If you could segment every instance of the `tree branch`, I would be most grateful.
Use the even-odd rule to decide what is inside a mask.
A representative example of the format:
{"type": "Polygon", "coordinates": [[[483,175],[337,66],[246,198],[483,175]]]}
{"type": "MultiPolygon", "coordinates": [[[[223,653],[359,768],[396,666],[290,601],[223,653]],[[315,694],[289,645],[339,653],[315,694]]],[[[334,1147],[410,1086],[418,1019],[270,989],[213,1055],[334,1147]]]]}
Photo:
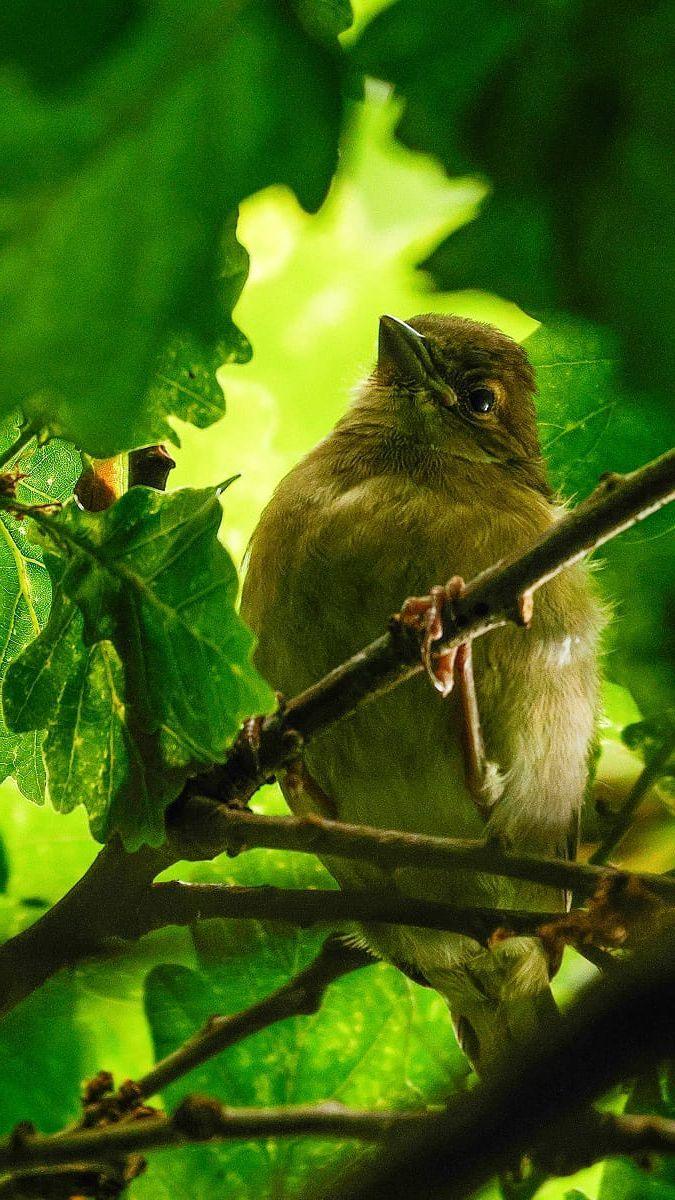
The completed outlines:
{"type": "MultiPolygon", "coordinates": [[[[675,449],[627,476],[607,474],[593,494],[557,522],[526,553],[506,564],[498,563],[468,583],[461,596],[444,606],[443,635],[436,645],[437,653],[512,621],[522,624],[519,600],[609,540],[675,498],[675,449]]],[[[387,632],[261,723],[254,753],[247,738],[239,738],[224,763],[194,781],[182,799],[200,791],[226,804],[246,802],[269,776],[297,755],[297,739],[305,740],[422,669],[420,637],[395,622],[387,632]]],[[[190,816],[187,812],[182,826],[189,835],[190,816]]],[[[178,812],[174,808],[174,832],[178,826],[178,812]]]]}
{"type": "Polygon", "coordinates": [[[244,887],[171,881],[154,885],[139,917],[144,932],[172,924],[185,925],[212,918],[278,920],[301,927],[323,924],[331,925],[358,921],[422,927],[463,934],[485,943],[496,929],[507,927],[515,933],[534,933],[540,924],[555,919],[551,913],[480,907],[459,907],[441,902],[427,901],[376,890],[288,889],[269,886],[244,887]]]}
{"type": "MultiPolygon", "coordinates": [[[[373,1141],[420,1134],[435,1123],[427,1110],[354,1110],[336,1102],[268,1108],[231,1108],[210,1097],[188,1096],[172,1115],[159,1114],[138,1120],[44,1136],[10,1137],[0,1141],[0,1170],[106,1161],[150,1150],[169,1149],[206,1141],[312,1136],[373,1141]]],[[[675,1122],[654,1116],[642,1117],[599,1114],[581,1130],[573,1132],[570,1146],[554,1136],[545,1148],[545,1158],[561,1173],[570,1173],[596,1160],[614,1155],[675,1151],[675,1122]]]]}
{"type": "MultiPolygon", "coordinates": [[[[257,747],[247,737],[239,736],[223,764],[189,784],[168,813],[168,827],[173,844],[125,855],[117,843],[105,848],[76,886],[30,928],[0,947],[0,1014],[6,1012],[61,967],[72,964],[108,941],[137,935],[138,919],[154,876],[182,857],[212,857],[221,852],[233,830],[220,830],[222,841],[210,836],[214,813],[199,801],[199,793],[216,798],[222,803],[245,804],[257,788],[298,753],[299,744],[387,689],[422,669],[417,639],[395,623],[390,631],[261,723],[257,747]]],[[[609,475],[592,496],[563,518],[525,554],[505,565],[496,565],[469,584],[460,598],[446,606],[443,616],[444,637],[438,648],[452,646],[519,618],[519,598],[673,498],[675,494],[675,450],[625,477],[609,475]]],[[[489,870],[572,888],[585,875],[588,890],[592,891],[589,869],[558,863],[543,872],[532,856],[488,855],[486,848],[474,847],[475,869],[490,856],[489,870]],[[535,875],[519,874],[531,866],[535,875]]],[[[642,877],[660,896],[673,895],[662,878],[642,877]]],[[[2,506],[30,516],[30,507],[3,497],[2,506]]],[[[442,858],[444,865],[459,863],[449,849],[442,858]]],[[[308,851],[321,849],[316,836],[308,851]]],[[[311,826],[307,824],[304,835],[310,842],[311,826]]],[[[471,861],[471,850],[464,854],[465,865],[471,861]]],[[[371,844],[361,854],[370,856],[371,844]]]]}
{"type": "Polygon", "coordinates": [[[675,734],[665,739],[661,746],[652,756],[632,786],[621,808],[614,816],[600,845],[591,856],[590,863],[599,865],[604,864],[611,860],[612,855],[630,826],[636,811],[642,800],[653,785],[659,780],[675,751],[675,734]]]}
{"type": "MultiPolygon", "coordinates": [[[[584,1106],[623,1079],[675,1054],[675,931],[671,928],[584,992],[549,1030],[548,1043],[531,1045],[518,1062],[508,1061],[496,1077],[449,1101],[444,1115],[429,1119],[428,1135],[401,1136],[398,1146],[372,1168],[353,1177],[335,1195],[337,1200],[408,1200],[422,1196],[461,1200],[530,1149],[549,1162],[557,1136],[561,1136],[573,1152],[577,1143],[583,1148],[582,1161],[588,1161],[583,1128],[588,1111],[584,1106]]],[[[608,1141],[619,1132],[615,1125],[607,1135],[608,1141]]],[[[632,1125],[632,1134],[637,1140],[640,1128],[632,1125]]]]}
{"type": "Polygon", "coordinates": [[[345,944],[338,939],[329,936],[315,960],[274,992],[248,1008],[231,1016],[214,1016],[204,1026],[172,1053],[159,1062],[134,1085],[137,1096],[142,1099],[151,1097],[194,1068],[238,1042],[264,1028],[293,1016],[314,1014],[319,1010],[326,989],[332,982],[353,971],[372,964],[375,960],[367,952],[345,944]]]}
{"type": "Polygon", "coordinates": [[[271,816],[225,808],[209,799],[194,797],[189,807],[195,818],[195,832],[208,831],[209,843],[200,845],[193,834],[189,855],[198,858],[207,857],[211,845],[237,852],[255,847],[290,850],[366,861],[390,871],[405,866],[428,869],[469,870],[530,881],[560,889],[575,889],[582,895],[592,895],[602,882],[610,878],[634,878],[667,902],[675,904],[675,877],[644,872],[635,874],[613,868],[506,850],[495,840],[447,838],[345,823],[311,815],[305,817],[271,816]]]}
{"type": "Polygon", "coordinates": [[[407,1127],[420,1125],[429,1115],[423,1110],[354,1110],[335,1102],[267,1108],[231,1108],[209,1097],[186,1097],[173,1115],[160,1114],[137,1120],[43,1136],[10,1137],[0,1140],[0,1170],[9,1170],[46,1165],[95,1162],[99,1163],[152,1149],[174,1148],[197,1142],[311,1135],[343,1139],[378,1140],[398,1132],[407,1127]]]}

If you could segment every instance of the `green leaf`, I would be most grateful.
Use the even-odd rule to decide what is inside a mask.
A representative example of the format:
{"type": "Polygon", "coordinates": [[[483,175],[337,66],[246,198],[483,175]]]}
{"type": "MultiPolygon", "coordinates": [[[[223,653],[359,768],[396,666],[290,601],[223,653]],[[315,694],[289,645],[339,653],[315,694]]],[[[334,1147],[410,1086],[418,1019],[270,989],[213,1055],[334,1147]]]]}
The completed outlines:
{"type": "Polygon", "coordinates": [[[354,49],[357,66],[394,83],[406,103],[398,134],[408,146],[436,154],[449,171],[479,174],[491,180],[496,194],[471,229],[453,235],[424,265],[445,288],[479,287],[508,296],[536,315],[558,307],[616,327],[633,382],[647,387],[671,385],[675,360],[672,320],[675,309],[675,293],[670,262],[672,246],[667,116],[668,67],[667,36],[669,5],[663,0],[645,9],[636,2],[620,9],[609,0],[597,0],[581,5],[529,0],[509,6],[490,0],[448,6],[441,0],[402,0],[373,19],[354,49]]]}
{"type": "MultiPolygon", "coordinates": [[[[147,397],[148,408],[160,429],[165,413],[170,413],[203,429],[221,418],[225,412],[225,397],[216,376],[217,369],[226,359],[228,353],[222,343],[211,356],[203,354],[198,346],[188,340],[182,339],[171,344],[163,358],[147,397]]],[[[165,435],[176,445],[180,445],[180,439],[174,430],[167,426],[165,435]]]]}
{"type": "Polygon", "coordinates": [[[120,39],[129,33],[140,12],[139,0],[87,0],[83,3],[71,4],[66,0],[13,0],[12,4],[3,6],[0,16],[0,42],[5,60],[20,65],[37,89],[49,92],[58,91],[72,85],[83,72],[89,69],[111,50],[120,39]]]}
{"type": "Polygon", "coordinates": [[[83,1079],[84,1035],[76,1020],[75,1007],[76,984],[71,974],[62,973],[56,979],[51,980],[5,1017],[0,1025],[0,1070],[4,1084],[0,1092],[0,1133],[7,1134],[22,1120],[31,1120],[43,1132],[54,1132],[78,1117],[80,1087],[83,1079]]]}
{"type": "MultiPolygon", "coordinates": [[[[675,1161],[672,1156],[650,1156],[650,1166],[648,1171],[641,1169],[628,1158],[610,1160],[605,1165],[597,1200],[675,1200],[675,1161]]],[[[675,1120],[675,1079],[671,1065],[638,1080],[634,1085],[625,1107],[625,1112],[630,1113],[655,1115],[670,1121],[675,1120]]]]}
{"type": "MultiPolygon", "coordinates": [[[[30,540],[26,526],[5,512],[0,512],[0,688],[10,663],[38,634],[48,618],[51,594],[51,587],[40,548],[30,540]]],[[[13,465],[27,476],[18,485],[17,496],[23,503],[38,504],[64,499],[71,494],[80,466],[79,456],[66,444],[53,441],[39,448],[34,441],[27,445],[13,465]]],[[[44,800],[44,772],[41,756],[41,737],[32,732],[18,735],[10,731],[0,713],[0,781],[10,774],[15,776],[24,795],[38,804],[44,800]]],[[[0,421],[0,455],[13,444],[20,430],[19,418],[13,413],[0,421]]]]}
{"type": "MultiPolygon", "coordinates": [[[[467,1071],[454,1039],[446,1005],[433,991],[416,986],[391,966],[376,964],[330,985],[318,1015],[289,1019],[234,1046],[167,1089],[164,1101],[171,1107],[190,1091],[214,1095],[232,1105],[278,1105],[335,1099],[353,1107],[418,1106],[438,1101],[467,1071]]],[[[146,1009],[158,1058],[170,1052],[215,1012],[232,1013],[249,1005],[283,984],[318,952],[327,931],[294,931],[276,923],[212,921],[196,925],[193,932],[199,965],[196,970],[166,965],[151,970],[146,983],[146,1009]]],[[[333,1179],[364,1150],[356,1143],[304,1139],[205,1146],[159,1156],[151,1162],[147,1177],[133,1186],[136,1200],[188,1194],[198,1200],[228,1191],[241,1200],[268,1200],[283,1195],[286,1200],[302,1195],[311,1181],[325,1180],[327,1195],[333,1179]]],[[[209,868],[192,868],[191,877],[250,885],[269,883],[291,887],[331,887],[332,880],[318,862],[306,856],[257,851],[233,863],[225,858],[209,868]]]]}
{"type": "Polygon", "coordinates": [[[250,350],[230,318],[246,272],[246,255],[235,239],[233,215],[241,198],[276,181],[291,186],[306,209],[316,210],[325,196],[336,163],[340,75],[335,54],[311,37],[288,9],[271,0],[178,3],[146,7],[120,40],[113,40],[57,105],[48,103],[18,71],[2,76],[0,102],[7,119],[0,133],[4,240],[0,261],[0,412],[21,402],[25,411],[100,458],[168,436],[167,416],[176,400],[180,416],[195,411],[170,386],[163,400],[152,381],[166,370],[161,358],[176,339],[196,345],[207,360],[220,342],[226,359],[244,359],[250,350]]]}
{"type": "Polygon", "coordinates": [[[353,21],[353,14],[350,0],[293,0],[293,5],[299,20],[310,33],[321,40],[331,43],[343,32],[351,26],[353,21]]]}
{"type": "MultiPolygon", "coordinates": [[[[618,340],[607,331],[583,322],[569,320],[542,327],[525,343],[536,369],[539,392],[538,404],[544,454],[550,465],[553,482],[565,497],[579,499],[592,491],[604,471],[633,471],[675,442],[675,412],[670,402],[660,402],[658,397],[629,391],[620,383],[618,340]],[[643,411],[649,419],[636,416],[643,411]]],[[[598,556],[603,565],[598,577],[601,588],[616,606],[608,632],[608,668],[613,678],[629,687],[645,711],[672,704],[672,663],[675,652],[674,631],[668,617],[672,604],[674,579],[669,535],[674,520],[668,507],[605,545],[598,556]]]]}
{"type": "Polygon", "coordinates": [[[481,207],[477,218],[462,226],[427,257],[422,267],[438,280],[452,280],[452,288],[490,291],[509,298],[533,315],[545,317],[558,303],[558,293],[549,265],[555,254],[555,242],[546,206],[539,200],[492,196],[481,207]]]}
{"type": "Polygon", "coordinates": [[[164,809],[191,772],[223,757],[244,716],[272,708],[273,696],[249,662],[253,638],[234,610],[238,582],[234,566],[217,537],[222,513],[214,489],[166,494],[136,487],[103,513],[85,513],[73,502],[55,516],[42,518],[40,526],[51,547],[46,559],[54,587],[54,602],[46,629],[9,668],[3,695],[6,722],[17,732],[46,727],[44,754],[50,796],[55,807],[66,812],[79,802],[87,805],[93,834],[102,841],[118,830],[129,847],[162,839],[164,809]]]}
{"type": "Polygon", "coordinates": [[[449,6],[446,0],[400,0],[379,14],[368,24],[352,51],[353,61],[358,68],[373,76],[393,82],[407,103],[397,127],[398,136],[412,149],[437,155],[450,172],[465,173],[472,169],[474,160],[463,129],[464,121],[492,70],[501,62],[509,48],[518,44],[523,28],[523,7],[502,5],[496,0],[463,1],[449,6]]]}

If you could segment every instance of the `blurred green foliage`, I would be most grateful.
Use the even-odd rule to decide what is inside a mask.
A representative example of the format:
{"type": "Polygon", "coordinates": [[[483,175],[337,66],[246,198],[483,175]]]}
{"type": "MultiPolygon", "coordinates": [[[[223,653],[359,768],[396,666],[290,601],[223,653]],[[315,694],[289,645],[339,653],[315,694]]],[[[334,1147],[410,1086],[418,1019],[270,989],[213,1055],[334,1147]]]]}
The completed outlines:
{"type": "MultiPolygon", "coordinates": [[[[4,938],[20,930],[75,883],[97,851],[78,801],[85,800],[97,837],[120,828],[131,845],[160,834],[162,807],[190,765],[221,755],[243,712],[268,705],[269,691],[246,667],[249,641],[234,615],[235,572],[216,539],[220,516],[213,485],[240,474],[225,498],[221,536],[237,561],[278,478],[331,427],[374,357],[378,316],[438,310],[494,322],[527,345],[537,367],[542,440],[555,483],[566,500],[587,494],[602,471],[633,469],[674,441],[675,419],[670,395],[672,276],[665,251],[665,3],[525,3],[362,0],[353,30],[348,0],[155,0],[90,0],[78,5],[19,0],[0,13],[0,454],[18,435],[17,407],[64,440],[21,451],[19,498],[29,504],[68,497],[79,469],[78,449],[102,455],[165,437],[179,447],[172,485],[210,489],[160,498],[134,493],[99,518],[69,509],[53,522],[63,541],[46,559],[30,527],[0,512],[0,681],[15,660],[4,697],[18,733],[0,723],[0,766],[31,800],[43,800],[46,767],[53,808],[28,806],[10,781],[0,790],[0,924],[4,938]],[[170,670],[141,685],[139,652],[157,654],[170,670]],[[126,637],[134,613],[144,631],[141,650],[126,637]],[[351,77],[346,79],[337,37],[350,49],[351,77]],[[360,101],[362,66],[387,83],[367,81],[360,101]],[[177,741],[159,735],[163,723],[180,730],[177,741]]],[[[102,1068],[133,1078],[215,1011],[231,1012],[273,989],[310,957],[323,935],[256,923],[217,923],[163,931],[65,973],[39,991],[0,1026],[1,1128],[26,1118],[53,1129],[76,1116],[78,1082],[102,1068]]],[[[336,1098],[364,1106],[431,1103],[445,1088],[463,1086],[464,1071],[441,1000],[382,963],[334,984],[320,1013],[259,1034],[169,1090],[170,1103],[196,1087],[236,1104],[336,1098]]],[[[607,671],[627,688],[606,685],[597,791],[617,807],[638,775],[649,734],[664,718],[673,648],[671,518],[666,512],[608,546],[597,581],[615,613],[608,644],[607,671]],[[625,746],[620,731],[639,722],[643,741],[625,746]]],[[[132,1192],[140,1200],[186,1195],[296,1196],[343,1164],[355,1147],[305,1141],[201,1147],[157,1157],[132,1192]]],[[[182,878],[286,886],[331,886],[315,859],[256,852],[172,871],[182,878]]],[[[673,1177],[660,1169],[649,1180],[623,1162],[543,1185],[538,1200],[562,1200],[567,1192],[607,1200],[673,1195],[673,1177]]],[[[675,819],[661,790],[652,788],[620,849],[623,862],[656,870],[673,868],[675,819]]],[[[562,1004],[590,977],[589,965],[569,954],[555,987],[562,1004]]],[[[628,1101],[672,1115],[672,1083],[661,1081],[659,1095],[637,1090],[628,1101]]],[[[257,805],[280,808],[277,791],[267,791],[257,805]]]]}
{"type": "Polygon", "coordinates": [[[34,23],[44,5],[24,4],[15,24],[5,17],[6,65],[0,81],[3,237],[0,249],[0,412],[20,403],[26,413],[93,454],[106,455],[164,437],[173,394],[168,390],[163,408],[141,401],[177,336],[190,335],[205,353],[221,345],[221,357],[247,358],[249,346],[229,318],[246,276],[246,263],[229,217],[243,197],[276,180],[292,186],[307,209],[316,209],[324,198],[336,163],[340,83],[336,54],[316,41],[290,11],[269,0],[184,3],[178,0],[120,12],[110,23],[107,43],[89,3],[63,8],[61,24],[48,22],[62,55],[41,32],[36,40],[11,39],[16,26],[34,23]],[[52,94],[58,57],[67,76],[57,97],[52,94]],[[83,62],[69,48],[79,46],[83,62]]]}
{"type": "Polygon", "coordinates": [[[470,0],[449,5],[442,0],[400,0],[368,25],[353,51],[357,66],[393,83],[407,102],[398,133],[408,146],[438,155],[451,173],[479,173],[488,177],[495,189],[479,219],[436,251],[426,265],[445,286],[476,286],[506,294],[539,317],[561,307],[615,327],[620,335],[633,384],[669,389],[673,373],[673,319],[675,315],[668,157],[672,136],[668,102],[670,5],[663,0],[617,4],[609,0],[547,2],[542,0],[506,5],[497,0],[470,0]]]}

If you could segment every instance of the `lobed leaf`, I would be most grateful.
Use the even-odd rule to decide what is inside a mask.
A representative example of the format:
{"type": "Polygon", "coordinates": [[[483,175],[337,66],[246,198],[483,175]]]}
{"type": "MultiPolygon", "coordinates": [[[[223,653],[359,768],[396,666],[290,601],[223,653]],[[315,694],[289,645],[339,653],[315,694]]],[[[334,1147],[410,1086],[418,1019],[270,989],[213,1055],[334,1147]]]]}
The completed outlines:
{"type": "Polygon", "coordinates": [[[44,751],[49,792],[54,806],[66,812],[80,802],[87,806],[93,834],[102,841],[118,830],[129,847],[162,840],[164,808],[197,767],[222,759],[243,718],[273,706],[273,695],[249,663],[253,639],[234,609],[238,580],[230,557],[217,540],[221,512],[215,489],[166,494],[136,487],[103,513],[87,513],[71,503],[58,514],[40,522],[51,548],[46,556],[56,595],[45,631],[10,665],[3,694],[6,721],[16,732],[47,728],[44,751]]]}
{"type": "MultiPolygon", "coordinates": [[[[155,373],[165,374],[162,357],[177,338],[196,344],[205,357],[224,341],[224,357],[242,360],[251,351],[230,318],[246,274],[246,255],[235,239],[233,215],[241,198],[275,182],[288,184],[310,211],[321,205],[335,167],[340,104],[338,64],[334,52],[309,34],[290,9],[272,0],[173,1],[123,12],[117,9],[95,38],[95,26],[74,15],[66,20],[89,49],[89,70],[77,72],[74,60],[47,65],[40,51],[18,43],[17,29],[7,57],[17,65],[0,80],[0,160],[3,195],[3,235],[0,256],[0,413],[20,402],[25,412],[98,458],[167,437],[169,413],[205,415],[172,390],[158,391],[155,373]],[[51,88],[61,83],[58,102],[39,89],[47,74],[51,88]]],[[[43,9],[43,0],[22,0],[24,15],[43,9]]]]}
{"type": "MultiPolygon", "coordinates": [[[[440,1100],[468,1071],[452,1034],[448,1010],[439,995],[412,983],[393,967],[378,963],[330,985],[318,1014],[285,1020],[230,1048],[167,1089],[164,1099],[171,1108],[189,1093],[211,1094],[232,1105],[279,1105],[335,1099],[354,1107],[419,1107],[440,1100]]],[[[146,981],[145,1004],[157,1058],[171,1052],[213,1014],[237,1012],[270,993],[315,957],[328,930],[295,931],[277,923],[209,921],[193,927],[197,969],[168,965],[154,967],[146,981]]],[[[242,1200],[269,1200],[282,1195],[289,1200],[304,1194],[308,1188],[326,1195],[347,1164],[369,1151],[355,1143],[304,1138],[195,1147],[155,1157],[145,1178],[134,1184],[134,1200],[186,1194],[201,1199],[228,1191],[242,1200]]],[[[292,887],[327,887],[334,882],[318,862],[306,856],[256,851],[233,863],[225,859],[210,868],[192,868],[191,877],[245,885],[270,884],[292,887]]]]}
{"type": "MultiPolygon", "coordinates": [[[[5,512],[0,512],[0,685],[1,688],[9,665],[40,632],[49,616],[51,588],[41,549],[30,539],[26,526],[5,512]]],[[[18,483],[17,496],[23,503],[38,504],[63,500],[70,495],[80,467],[79,457],[73,448],[63,443],[53,441],[43,447],[30,442],[9,467],[19,470],[27,476],[18,483]]],[[[44,797],[44,772],[41,753],[42,736],[33,732],[16,734],[8,728],[0,711],[0,781],[12,774],[26,797],[41,804],[44,797]]],[[[20,429],[19,418],[15,412],[0,420],[0,453],[5,452],[15,442],[20,429]]]]}

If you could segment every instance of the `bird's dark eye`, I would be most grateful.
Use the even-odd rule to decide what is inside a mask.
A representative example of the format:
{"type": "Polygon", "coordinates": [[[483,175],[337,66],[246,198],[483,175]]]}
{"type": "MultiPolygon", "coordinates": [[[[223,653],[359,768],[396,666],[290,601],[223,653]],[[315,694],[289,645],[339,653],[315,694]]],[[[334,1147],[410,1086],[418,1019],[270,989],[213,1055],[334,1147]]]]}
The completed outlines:
{"type": "Polygon", "coordinates": [[[468,404],[472,411],[479,414],[487,414],[494,406],[496,397],[492,389],[488,387],[480,387],[471,391],[468,396],[468,404]]]}

